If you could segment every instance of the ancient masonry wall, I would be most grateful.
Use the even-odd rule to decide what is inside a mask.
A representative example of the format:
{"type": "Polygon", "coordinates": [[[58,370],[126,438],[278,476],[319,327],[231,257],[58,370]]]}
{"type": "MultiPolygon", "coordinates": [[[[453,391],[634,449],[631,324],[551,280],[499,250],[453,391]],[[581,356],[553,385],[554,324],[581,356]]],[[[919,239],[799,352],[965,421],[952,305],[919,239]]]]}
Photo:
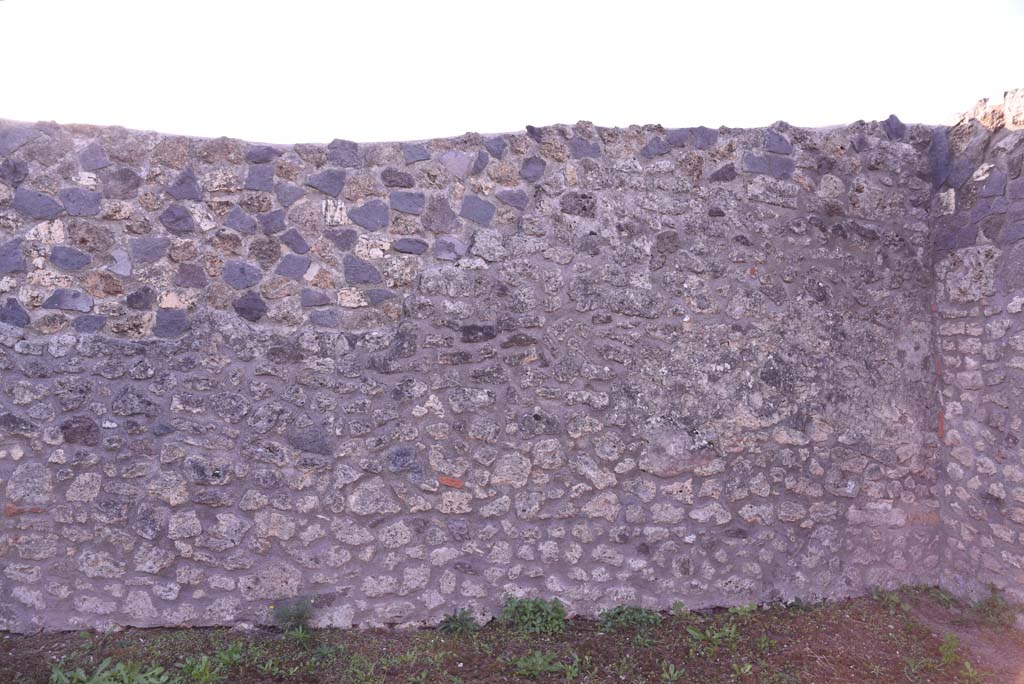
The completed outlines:
{"type": "Polygon", "coordinates": [[[82,126],[0,124],[0,630],[265,622],[275,601],[300,596],[314,599],[317,625],[427,624],[462,606],[486,617],[509,595],[557,597],[583,615],[620,603],[703,606],[791,598],[838,597],[908,582],[940,582],[974,591],[979,579],[1024,587],[1016,545],[1024,518],[1018,394],[1022,291],[1020,133],[968,121],[950,131],[889,120],[831,129],[598,128],[586,123],[416,143],[272,146],[82,126]]]}

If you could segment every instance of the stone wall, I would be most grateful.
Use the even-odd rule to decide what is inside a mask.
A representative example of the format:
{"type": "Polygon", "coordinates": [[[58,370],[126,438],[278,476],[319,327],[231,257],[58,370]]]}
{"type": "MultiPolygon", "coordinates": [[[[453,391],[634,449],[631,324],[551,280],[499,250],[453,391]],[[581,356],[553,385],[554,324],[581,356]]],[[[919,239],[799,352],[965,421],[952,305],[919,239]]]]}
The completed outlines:
{"type": "Polygon", "coordinates": [[[949,545],[943,564],[943,583],[960,592],[977,593],[984,582],[1008,591],[1017,600],[1024,601],[1024,460],[1020,441],[1024,427],[1024,196],[1024,93],[1024,89],[1007,98],[1007,107],[982,105],[948,131],[948,143],[935,153],[936,182],[942,184],[935,199],[937,338],[940,352],[936,367],[942,378],[944,463],[943,519],[949,530],[949,545]]]}
{"type": "Polygon", "coordinates": [[[272,603],[295,595],[315,598],[317,625],[428,624],[459,607],[491,615],[509,594],[557,597],[583,615],[619,603],[702,606],[858,594],[875,585],[945,581],[981,562],[995,575],[1016,564],[1012,478],[1021,479],[1012,386],[1013,354],[988,359],[987,338],[1015,341],[1017,272],[997,277],[996,263],[1014,264],[1010,230],[968,244],[966,226],[944,243],[938,225],[979,216],[979,206],[1012,206],[1020,169],[985,132],[985,151],[998,167],[967,188],[1000,187],[998,195],[938,192],[939,175],[965,156],[957,134],[891,119],[830,129],[599,128],[585,123],[416,143],[271,146],[81,126],[0,124],[0,630],[266,622],[272,603]],[[963,401],[983,392],[992,397],[992,410],[963,401]]]}

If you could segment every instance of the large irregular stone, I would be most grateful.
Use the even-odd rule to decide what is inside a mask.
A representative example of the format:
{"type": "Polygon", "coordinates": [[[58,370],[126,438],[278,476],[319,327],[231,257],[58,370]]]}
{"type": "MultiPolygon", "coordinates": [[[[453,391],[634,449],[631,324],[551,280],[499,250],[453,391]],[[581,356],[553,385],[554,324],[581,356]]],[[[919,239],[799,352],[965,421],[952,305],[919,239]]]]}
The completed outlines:
{"type": "Polygon", "coordinates": [[[21,185],[15,192],[12,207],[19,213],[31,219],[49,220],[57,218],[64,212],[64,208],[56,199],[51,196],[21,185]]]}
{"type": "Polygon", "coordinates": [[[42,307],[46,309],[56,309],[69,311],[88,312],[92,310],[94,300],[92,297],[78,290],[62,288],[58,288],[43,302],[42,307]]]}

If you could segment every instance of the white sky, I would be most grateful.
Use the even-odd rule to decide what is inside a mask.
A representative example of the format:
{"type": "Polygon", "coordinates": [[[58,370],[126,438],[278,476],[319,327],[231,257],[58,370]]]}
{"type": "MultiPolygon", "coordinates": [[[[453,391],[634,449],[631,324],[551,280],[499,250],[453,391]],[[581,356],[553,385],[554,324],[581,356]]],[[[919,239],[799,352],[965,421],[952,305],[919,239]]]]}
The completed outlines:
{"type": "Polygon", "coordinates": [[[906,122],[945,123],[982,97],[1000,97],[1004,89],[1024,86],[1024,0],[830,0],[771,2],[764,0],[490,1],[171,0],[0,0],[0,52],[5,58],[0,87],[0,118],[118,125],[200,136],[226,135],[262,142],[325,142],[337,137],[360,141],[403,140],[522,130],[525,126],[588,120],[606,126],[637,124],[759,126],[782,119],[798,125],[819,126],[897,115],[906,122]]]}

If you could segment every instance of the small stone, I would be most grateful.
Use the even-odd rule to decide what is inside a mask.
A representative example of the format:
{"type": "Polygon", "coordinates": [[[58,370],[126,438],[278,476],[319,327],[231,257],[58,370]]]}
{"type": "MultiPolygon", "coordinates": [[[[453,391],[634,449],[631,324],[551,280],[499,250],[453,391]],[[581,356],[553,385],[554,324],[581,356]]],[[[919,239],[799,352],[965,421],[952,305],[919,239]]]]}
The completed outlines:
{"type": "Polygon", "coordinates": [[[0,306],[0,322],[9,325],[21,328],[27,327],[30,322],[30,316],[15,297],[8,297],[4,305],[0,306]]]}
{"type": "Polygon", "coordinates": [[[593,218],[596,216],[596,200],[595,196],[589,193],[571,191],[564,193],[560,199],[560,208],[563,213],[584,217],[593,218]]]}
{"type": "Polygon", "coordinates": [[[735,166],[731,161],[716,170],[709,175],[709,180],[712,182],[727,182],[733,180],[737,177],[735,166]]]}
{"type": "Polygon", "coordinates": [[[30,126],[20,125],[0,125],[0,156],[7,156],[22,146],[35,139],[41,134],[30,126]]]}
{"type": "Polygon", "coordinates": [[[185,206],[178,204],[171,204],[160,214],[159,219],[162,225],[169,231],[176,234],[181,234],[190,233],[195,231],[195,222],[191,213],[185,206]]]}
{"type": "Polygon", "coordinates": [[[484,226],[488,226],[495,215],[496,209],[493,204],[475,195],[468,194],[464,197],[460,213],[460,216],[484,226]]]}
{"type": "Polygon", "coordinates": [[[434,254],[435,258],[445,261],[456,261],[467,253],[468,245],[460,239],[455,237],[442,237],[434,242],[434,254]]]}
{"type": "Polygon", "coordinates": [[[340,324],[340,315],[337,310],[332,309],[326,310],[318,309],[311,312],[309,316],[309,323],[315,326],[331,328],[336,327],[340,324]]]}
{"type": "Polygon", "coordinates": [[[654,136],[641,148],[640,153],[642,157],[649,159],[669,153],[671,151],[671,147],[667,141],[660,136],[654,136]]]}
{"type": "Polygon", "coordinates": [[[294,229],[290,229],[280,236],[281,242],[287,246],[291,251],[297,254],[307,254],[310,248],[309,245],[300,233],[294,229]]]}
{"type": "Polygon", "coordinates": [[[86,416],[76,416],[66,420],[60,424],[60,428],[64,441],[70,444],[79,444],[87,446],[97,446],[100,441],[100,429],[98,424],[93,420],[86,416]]]}
{"type": "Polygon", "coordinates": [[[601,154],[600,144],[596,141],[589,140],[578,136],[575,136],[569,139],[568,144],[570,154],[574,159],[593,158],[598,158],[601,154]]]}
{"type": "Polygon", "coordinates": [[[15,238],[0,245],[0,274],[5,274],[23,272],[27,271],[27,262],[21,249],[22,238],[15,238]]]}
{"type": "Polygon", "coordinates": [[[146,311],[152,310],[156,302],[157,294],[155,290],[149,286],[144,286],[126,296],[126,305],[133,310],[146,311]]]}
{"type": "Polygon", "coordinates": [[[486,151],[480,150],[476,155],[469,173],[474,176],[482,172],[487,166],[490,160],[490,156],[486,151]]]}
{"type": "Polygon", "coordinates": [[[61,201],[70,215],[77,216],[93,216],[99,213],[101,207],[102,193],[98,192],[90,191],[80,188],[65,188],[60,190],[59,195],[61,201]]]}
{"type": "Polygon", "coordinates": [[[426,252],[429,245],[423,240],[416,238],[401,238],[392,244],[392,249],[399,252],[418,255],[426,252]]]}
{"type": "Polygon", "coordinates": [[[141,237],[130,240],[130,247],[133,260],[139,263],[154,263],[164,257],[171,243],[170,239],[165,237],[141,237]]]}
{"type": "Polygon", "coordinates": [[[52,477],[50,472],[44,464],[28,462],[20,465],[10,475],[6,485],[6,500],[14,504],[28,506],[42,506],[49,502],[52,491],[52,477]]]}
{"type": "Polygon", "coordinates": [[[536,156],[532,156],[525,159],[520,170],[520,177],[524,180],[530,183],[534,183],[540,180],[546,167],[546,162],[542,159],[536,156]]]}
{"type": "Polygon", "coordinates": [[[889,140],[897,140],[902,139],[906,132],[907,128],[895,114],[891,114],[882,124],[883,129],[889,140]]]}
{"type": "Polygon", "coordinates": [[[275,170],[273,164],[251,164],[248,168],[244,188],[248,190],[269,192],[273,190],[275,170]]]}
{"type": "Polygon", "coordinates": [[[252,322],[260,320],[268,311],[268,307],[259,294],[254,291],[249,291],[234,301],[232,305],[237,314],[241,317],[252,322]]]}
{"type": "Polygon", "coordinates": [[[360,284],[375,284],[383,282],[382,276],[377,268],[368,262],[351,255],[345,255],[343,262],[345,279],[347,283],[351,285],[360,284]]]}
{"type": "Polygon", "coordinates": [[[51,220],[59,216],[64,210],[63,206],[55,199],[49,195],[30,189],[21,185],[16,191],[12,205],[15,211],[32,219],[51,220]]]}
{"type": "Polygon", "coordinates": [[[264,234],[269,235],[280,233],[286,229],[285,211],[282,208],[268,212],[262,213],[258,215],[258,223],[264,234]]]}
{"type": "Polygon", "coordinates": [[[369,231],[376,231],[388,226],[389,222],[389,214],[388,207],[382,200],[371,200],[358,207],[355,207],[348,210],[348,215],[351,220],[358,225],[369,231]]]}
{"type": "Polygon", "coordinates": [[[283,207],[289,207],[305,196],[306,192],[302,188],[290,183],[277,183],[274,187],[275,196],[283,207]]]}
{"type": "Polygon", "coordinates": [[[155,322],[152,332],[154,336],[162,338],[175,338],[187,332],[190,328],[190,323],[187,312],[182,309],[164,309],[162,308],[157,310],[155,322]]]}
{"type": "Polygon", "coordinates": [[[795,168],[792,158],[769,155],[761,155],[748,152],[742,157],[742,167],[744,171],[750,173],[768,175],[780,179],[789,179],[795,168]]]}
{"type": "Polygon", "coordinates": [[[6,159],[0,162],[0,181],[8,185],[13,188],[17,188],[28,176],[28,164],[22,160],[6,159]]]}
{"type": "Polygon", "coordinates": [[[425,202],[425,196],[421,193],[398,191],[394,191],[389,194],[390,205],[393,210],[408,214],[417,215],[423,213],[425,202]]]}
{"type": "Polygon", "coordinates": [[[49,258],[54,265],[63,270],[72,271],[79,270],[86,267],[91,263],[92,259],[90,255],[77,249],[61,245],[56,245],[51,250],[49,258]]]}
{"type": "Polygon", "coordinates": [[[205,271],[201,265],[192,263],[183,263],[179,265],[172,284],[178,287],[193,288],[204,288],[208,283],[208,279],[205,271]]]}
{"type": "Polygon", "coordinates": [[[345,229],[337,231],[327,231],[325,235],[335,246],[338,250],[347,251],[354,247],[358,238],[358,232],[353,229],[345,229]]]}
{"type": "Polygon", "coordinates": [[[430,160],[430,153],[424,145],[420,144],[403,144],[402,147],[403,158],[406,164],[411,164],[420,161],[430,160]]]}
{"type": "Polygon", "coordinates": [[[506,204],[520,210],[525,210],[529,202],[529,197],[523,190],[503,190],[496,193],[497,199],[506,204]]]}
{"type": "Polygon", "coordinates": [[[393,292],[389,290],[380,288],[372,288],[365,291],[365,295],[370,305],[376,305],[384,301],[394,299],[398,296],[393,292]]]}
{"type": "MultiPolygon", "coordinates": [[[[116,275],[124,277],[130,276],[132,272],[132,264],[128,252],[121,248],[116,248],[111,251],[111,257],[115,262],[107,266],[106,270],[116,275]]],[[[159,240],[162,238],[156,238],[159,240]]],[[[163,240],[167,240],[165,237],[163,240]]]]}
{"type": "Polygon", "coordinates": [[[239,290],[248,288],[254,286],[262,280],[263,274],[260,268],[256,265],[251,263],[240,261],[228,261],[225,265],[223,270],[222,277],[227,284],[233,288],[239,290]]]}
{"type": "Polygon", "coordinates": [[[695,149],[701,150],[708,149],[716,145],[719,131],[701,126],[701,127],[678,129],[669,132],[667,136],[667,141],[673,146],[677,147],[689,144],[695,149]]]}
{"type": "Polygon", "coordinates": [[[411,188],[415,185],[413,176],[408,173],[400,171],[391,167],[387,167],[381,173],[381,179],[386,188],[411,188]]]}
{"type": "Polygon", "coordinates": [[[285,254],[275,269],[275,273],[284,277],[298,280],[307,272],[311,264],[311,257],[294,254],[285,254]]]}
{"type": "Polygon", "coordinates": [[[111,161],[99,143],[92,143],[82,150],[79,156],[79,163],[82,169],[89,172],[99,170],[111,165],[111,161]]]}
{"type": "Polygon", "coordinates": [[[105,171],[101,176],[103,187],[103,196],[109,199],[131,199],[135,198],[142,183],[142,179],[133,169],[122,167],[111,171],[105,171]]]}
{"type": "Polygon", "coordinates": [[[257,221],[240,207],[235,205],[227,214],[223,220],[223,225],[244,234],[254,234],[256,231],[257,221]]]}
{"type": "Polygon", "coordinates": [[[461,341],[465,343],[477,343],[491,340],[497,336],[497,327],[494,325],[488,325],[471,324],[460,327],[461,341]]]}
{"type": "Polygon", "coordinates": [[[166,189],[167,194],[173,198],[180,201],[185,200],[191,200],[198,201],[202,199],[202,190],[192,168],[188,167],[180,173],[170,185],[166,189]]]}
{"type": "Polygon", "coordinates": [[[340,194],[344,186],[346,174],[343,170],[337,169],[328,169],[314,174],[308,177],[306,184],[331,197],[337,198],[340,194]]]}
{"type": "Polygon", "coordinates": [[[42,308],[75,311],[86,313],[92,309],[93,301],[92,297],[80,291],[62,288],[57,288],[50,297],[43,302],[42,308]]]}
{"type": "Polygon", "coordinates": [[[463,152],[456,150],[450,150],[441,155],[440,161],[451,174],[459,179],[463,179],[468,176],[473,160],[470,156],[463,152]]]}
{"type": "Polygon", "coordinates": [[[789,140],[783,135],[774,129],[766,129],[764,134],[763,143],[764,149],[769,152],[778,154],[789,155],[793,153],[793,146],[789,140]]]}
{"type": "Polygon", "coordinates": [[[484,146],[491,156],[497,159],[501,158],[507,148],[507,142],[504,136],[498,136],[484,140],[484,146]]]}
{"type": "Polygon", "coordinates": [[[106,320],[105,316],[93,314],[76,317],[72,323],[73,327],[77,332],[90,334],[98,332],[105,326],[106,320]]]}
{"type": "Polygon", "coordinates": [[[323,291],[304,288],[301,292],[301,306],[306,307],[314,307],[332,304],[334,300],[328,293],[323,291]]]}
{"type": "Polygon", "coordinates": [[[337,166],[344,168],[357,168],[361,166],[361,162],[358,144],[352,141],[336,139],[327,145],[327,157],[328,161],[337,166]]]}

